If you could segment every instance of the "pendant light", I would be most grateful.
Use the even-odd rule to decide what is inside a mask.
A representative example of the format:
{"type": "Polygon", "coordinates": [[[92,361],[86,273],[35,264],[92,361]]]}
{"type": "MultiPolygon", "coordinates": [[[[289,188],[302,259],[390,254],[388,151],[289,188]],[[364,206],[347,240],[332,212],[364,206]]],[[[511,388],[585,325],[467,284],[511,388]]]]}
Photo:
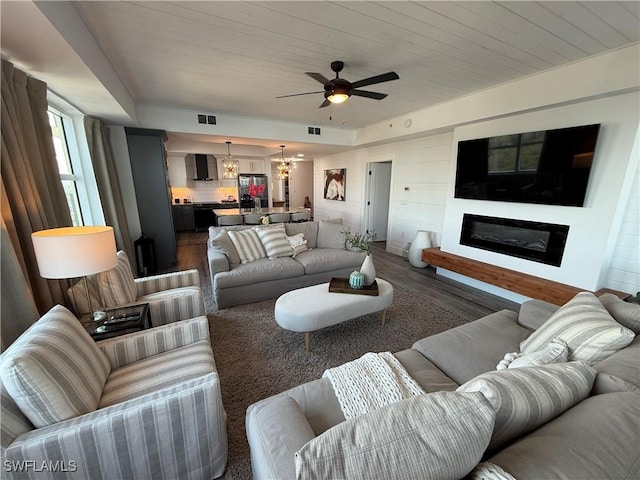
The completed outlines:
{"type": "Polygon", "coordinates": [[[294,162],[293,165],[290,159],[285,159],[284,155],[284,151],[285,145],[280,145],[281,149],[282,149],[280,162],[277,167],[278,169],[278,178],[283,179],[288,178],[292,169],[296,166],[294,162]]]}
{"type": "Polygon", "coordinates": [[[239,162],[235,158],[231,156],[230,151],[230,147],[231,141],[226,141],[228,154],[224,158],[222,163],[223,173],[223,178],[230,179],[234,179],[238,177],[239,169],[239,162]]]}

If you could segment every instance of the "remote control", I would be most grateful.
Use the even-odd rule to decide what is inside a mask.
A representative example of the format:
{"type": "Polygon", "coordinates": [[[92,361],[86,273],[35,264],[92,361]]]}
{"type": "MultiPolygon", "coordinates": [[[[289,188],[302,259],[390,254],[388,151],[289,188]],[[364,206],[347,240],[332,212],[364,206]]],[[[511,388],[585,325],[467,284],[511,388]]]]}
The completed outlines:
{"type": "Polygon", "coordinates": [[[108,320],[104,321],[105,325],[109,325],[121,323],[138,320],[139,318],[139,314],[133,313],[129,314],[125,314],[113,316],[108,320]]]}

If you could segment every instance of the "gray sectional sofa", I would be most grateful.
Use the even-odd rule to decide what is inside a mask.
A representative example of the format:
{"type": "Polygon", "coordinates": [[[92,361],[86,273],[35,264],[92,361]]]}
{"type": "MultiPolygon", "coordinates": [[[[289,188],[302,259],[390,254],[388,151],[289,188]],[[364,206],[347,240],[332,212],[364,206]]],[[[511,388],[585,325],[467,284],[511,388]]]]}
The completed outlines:
{"type": "MultiPolygon", "coordinates": [[[[566,360],[567,351],[574,355],[580,335],[567,337],[565,357],[553,361],[565,362],[526,368],[495,369],[508,352],[518,352],[550,332],[556,342],[556,333],[548,328],[561,323],[555,320],[568,310],[536,299],[524,303],[518,313],[504,310],[442,333],[419,340],[409,349],[394,354],[414,380],[438,402],[444,396],[462,392],[481,410],[488,399],[496,413],[488,427],[495,427],[488,447],[481,435],[472,439],[480,441],[481,449],[458,470],[436,469],[448,454],[454,464],[475,448],[473,442],[463,440],[464,447],[455,447],[456,435],[438,433],[429,443],[416,432],[421,428],[429,428],[434,422],[425,409],[409,414],[409,430],[389,433],[404,422],[417,401],[427,401],[430,395],[419,395],[346,421],[331,382],[324,377],[255,403],[247,409],[246,422],[254,479],[296,478],[296,466],[300,478],[339,478],[349,471],[348,478],[374,478],[475,478],[560,479],[640,478],[640,336],[640,306],[629,304],[608,294],[592,301],[601,303],[612,320],[626,326],[613,329],[624,337],[618,346],[632,342],[604,359],[585,363],[566,360]],[[515,371],[519,375],[540,374],[545,381],[560,383],[551,388],[536,388],[533,383],[522,382],[515,390],[522,395],[511,405],[504,394],[491,397],[490,381],[511,379],[515,371]],[[551,414],[536,403],[545,397],[562,404],[551,414]],[[554,373],[565,370],[581,371],[575,384],[554,373]],[[513,429],[507,442],[495,443],[499,423],[502,432],[513,429]],[[555,399],[555,386],[566,391],[572,402],[555,399]],[[514,413],[519,402],[530,402],[524,412],[514,413]],[[445,450],[436,460],[427,457],[440,448],[445,450]],[[329,444],[318,443],[325,436],[329,444]]],[[[470,435],[472,424],[466,423],[458,435],[470,435]]],[[[543,350],[528,354],[534,357],[543,350]]]]}
{"type": "Polygon", "coordinates": [[[365,253],[346,250],[342,219],[326,221],[316,221],[284,224],[286,235],[291,236],[302,233],[308,249],[293,256],[289,255],[271,259],[263,258],[243,264],[227,232],[261,227],[245,226],[210,227],[207,253],[209,265],[211,284],[215,301],[219,309],[274,298],[291,290],[330,281],[331,277],[348,277],[353,270],[361,266],[365,257],[365,253]]]}

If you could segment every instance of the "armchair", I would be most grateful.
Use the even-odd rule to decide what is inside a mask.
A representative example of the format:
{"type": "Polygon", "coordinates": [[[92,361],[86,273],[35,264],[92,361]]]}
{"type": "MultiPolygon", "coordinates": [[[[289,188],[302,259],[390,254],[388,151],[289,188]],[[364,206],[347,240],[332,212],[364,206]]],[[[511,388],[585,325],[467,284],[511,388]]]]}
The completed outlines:
{"type": "MultiPolygon", "coordinates": [[[[130,304],[149,303],[152,326],[158,326],[172,322],[204,315],[205,307],[201,289],[199,272],[195,269],[139,278],[134,278],[128,257],[123,250],[117,253],[118,261],[117,266],[108,271],[87,277],[92,305],[100,305],[106,308],[122,307],[130,304]]],[[[67,290],[72,307],[76,314],[89,311],[89,304],[84,283],[80,281],[67,290]]]]}
{"type": "Polygon", "coordinates": [[[181,478],[204,479],[217,478],[224,473],[227,457],[227,435],[219,381],[210,343],[207,317],[195,318],[95,343],[71,312],[58,304],[17,339],[0,357],[0,398],[2,418],[0,449],[3,478],[56,478],[63,474],[65,478],[98,479],[134,478],[138,479],[181,478]]]}

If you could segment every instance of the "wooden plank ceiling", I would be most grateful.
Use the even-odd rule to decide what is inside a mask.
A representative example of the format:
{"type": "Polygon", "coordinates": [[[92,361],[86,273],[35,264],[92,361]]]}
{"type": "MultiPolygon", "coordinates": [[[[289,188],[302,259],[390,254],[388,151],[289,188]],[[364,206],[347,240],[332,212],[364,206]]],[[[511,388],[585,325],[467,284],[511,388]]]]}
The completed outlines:
{"type": "Polygon", "coordinates": [[[137,104],[167,106],[304,122],[340,125],[357,128],[634,43],[640,41],[640,2],[567,2],[321,2],[317,1],[287,2],[203,2],[110,2],[73,2],[137,104]],[[303,72],[318,72],[331,79],[330,62],[341,59],[346,64],[341,76],[352,81],[394,70],[401,79],[366,88],[390,95],[382,101],[353,97],[343,105],[318,110],[322,94],[275,99],[280,95],[322,90],[322,86],[303,72]]]}

